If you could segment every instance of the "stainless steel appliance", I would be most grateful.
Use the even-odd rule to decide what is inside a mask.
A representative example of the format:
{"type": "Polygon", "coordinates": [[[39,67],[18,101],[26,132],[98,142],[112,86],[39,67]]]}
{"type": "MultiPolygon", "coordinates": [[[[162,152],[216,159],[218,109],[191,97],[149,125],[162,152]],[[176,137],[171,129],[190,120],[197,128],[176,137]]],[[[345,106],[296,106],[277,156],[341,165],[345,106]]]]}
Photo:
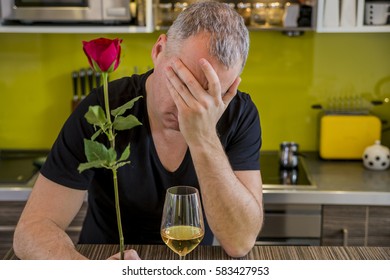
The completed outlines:
{"type": "Polygon", "coordinates": [[[18,21],[26,23],[39,22],[84,22],[107,23],[131,22],[130,4],[130,0],[44,0],[0,0],[1,20],[3,21],[18,21]]]}
{"type": "MultiPolygon", "coordinates": [[[[303,205],[291,204],[264,204],[264,224],[261,232],[258,237],[257,242],[258,245],[266,244],[281,245],[319,245],[321,233],[321,205],[307,204],[303,205]]],[[[300,155],[296,168],[284,168],[280,163],[280,157],[278,151],[272,152],[262,152],[260,158],[260,166],[263,182],[263,187],[265,190],[270,189],[298,190],[307,189],[315,189],[316,187],[311,181],[306,171],[303,154],[300,155]]]]}

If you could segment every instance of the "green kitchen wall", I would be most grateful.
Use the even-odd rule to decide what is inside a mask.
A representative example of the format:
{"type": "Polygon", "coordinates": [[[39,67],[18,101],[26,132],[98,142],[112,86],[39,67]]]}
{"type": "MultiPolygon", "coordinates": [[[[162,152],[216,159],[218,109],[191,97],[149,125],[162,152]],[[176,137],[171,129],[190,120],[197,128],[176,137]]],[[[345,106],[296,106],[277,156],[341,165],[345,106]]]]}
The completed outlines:
{"type": "MultiPolygon", "coordinates": [[[[345,33],[335,34],[321,34],[309,32],[299,37],[290,38],[278,32],[251,32],[251,46],[248,61],[242,76],[241,90],[250,93],[260,113],[263,132],[263,150],[277,150],[281,141],[294,141],[299,143],[302,150],[318,150],[318,123],[320,110],[311,109],[312,103],[326,105],[330,102],[340,102],[347,100],[358,100],[366,104],[373,100],[387,101],[390,97],[390,33],[378,33],[356,34],[345,33]]],[[[110,38],[123,37],[123,52],[121,65],[113,75],[112,79],[131,74],[136,70],[142,72],[153,66],[149,52],[159,34],[20,34],[1,33],[0,41],[0,149],[42,149],[50,148],[63,124],[71,112],[72,87],[71,72],[87,66],[87,61],[82,49],[81,41],[103,36],[110,38]]],[[[370,106],[370,111],[390,123],[390,102],[377,106],[370,106]]],[[[390,146],[389,125],[385,125],[381,143],[390,146]]]]}

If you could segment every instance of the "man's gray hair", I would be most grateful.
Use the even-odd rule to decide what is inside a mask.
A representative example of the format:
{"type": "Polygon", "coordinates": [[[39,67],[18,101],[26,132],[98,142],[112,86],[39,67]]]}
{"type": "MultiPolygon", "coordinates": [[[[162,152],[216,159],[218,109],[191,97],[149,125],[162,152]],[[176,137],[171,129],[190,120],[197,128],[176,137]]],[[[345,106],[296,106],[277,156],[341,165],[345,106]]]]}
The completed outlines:
{"type": "Polygon", "coordinates": [[[178,17],[169,29],[167,33],[168,41],[168,49],[173,50],[175,46],[180,47],[180,42],[188,38],[201,32],[206,32],[210,34],[210,44],[209,49],[210,55],[218,59],[224,65],[229,68],[242,59],[242,66],[241,70],[243,69],[248,55],[249,47],[249,35],[243,19],[236,11],[224,3],[216,2],[198,2],[188,6],[187,9],[180,13],[178,17]]]}

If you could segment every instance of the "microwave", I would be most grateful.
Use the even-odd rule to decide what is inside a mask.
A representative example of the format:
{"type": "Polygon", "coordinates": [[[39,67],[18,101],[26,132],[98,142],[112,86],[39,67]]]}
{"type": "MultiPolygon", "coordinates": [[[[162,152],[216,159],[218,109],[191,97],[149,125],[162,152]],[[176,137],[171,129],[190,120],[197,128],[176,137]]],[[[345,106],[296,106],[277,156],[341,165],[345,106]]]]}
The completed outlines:
{"type": "Polygon", "coordinates": [[[127,23],[131,21],[131,17],[129,0],[0,0],[0,7],[1,19],[3,22],[12,21],[17,21],[23,23],[45,22],[64,23],[76,23],[80,22],[87,23],[105,23],[109,24],[116,23],[127,23]]]}

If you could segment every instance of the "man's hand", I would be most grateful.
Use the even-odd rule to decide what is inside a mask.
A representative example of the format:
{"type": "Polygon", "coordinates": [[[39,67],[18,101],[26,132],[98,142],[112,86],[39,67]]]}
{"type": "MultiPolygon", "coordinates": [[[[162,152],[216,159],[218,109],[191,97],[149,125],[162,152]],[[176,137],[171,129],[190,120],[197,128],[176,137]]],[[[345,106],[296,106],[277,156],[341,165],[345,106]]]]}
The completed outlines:
{"type": "MultiPolygon", "coordinates": [[[[136,251],[132,249],[128,250],[125,250],[124,253],[124,260],[141,260],[136,251]]],[[[120,260],[120,252],[108,258],[108,260],[120,260]]]]}
{"type": "Polygon", "coordinates": [[[216,135],[216,124],[235,95],[241,79],[237,77],[229,88],[226,93],[222,92],[220,81],[217,74],[210,63],[205,59],[199,59],[199,66],[206,80],[201,84],[192,73],[180,59],[174,59],[171,66],[166,68],[167,82],[167,87],[177,107],[178,111],[179,127],[188,144],[194,143],[198,143],[216,135]]]}

